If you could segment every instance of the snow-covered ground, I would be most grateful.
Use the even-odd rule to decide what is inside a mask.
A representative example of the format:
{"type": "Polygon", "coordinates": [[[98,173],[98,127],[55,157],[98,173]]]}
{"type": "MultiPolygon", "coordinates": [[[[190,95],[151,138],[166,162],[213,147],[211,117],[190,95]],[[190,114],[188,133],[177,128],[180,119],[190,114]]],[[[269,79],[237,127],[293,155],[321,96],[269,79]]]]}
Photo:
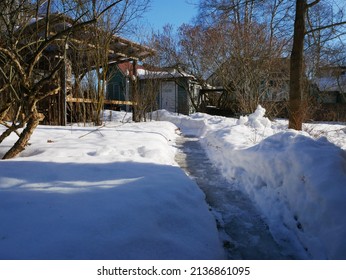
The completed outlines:
{"type": "MultiPolygon", "coordinates": [[[[194,182],[190,180],[174,161],[176,128],[171,122],[129,123],[124,124],[113,122],[99,129],[79,127],[58,127],[40,126],[32,137],[31,144],[21,156],[12,160],[0,161],[0,259],[217,259],[224,258],[224,252],[218,237],[215,221],[209,210],[202,193],[194,182]]],[[[0,153],[5,152],[2,145],[0,153]]]]}
{"type": "MultiPolygon", "coordinates": [[[[39,126],[31,140],[31,145],[18,158],[0,162],[0,259],[224,259],[225,254],[218,236],[215,220],[204,199],[204,195],[195,183],[179,167],[174,159],[176,154],[175,141],[180,129],[183,134],[198,137],[213,163],[221,170],[223,175],[249,197],[264,216],[274,237],[281,243],[286,237],[293,241],[303,257],[314,259],[346,259],[346,243],[342,240],[346,235],[346,143],[346,130],[343,124],[310,124],[305,126],[307,133],[287,130],[287,122],[283,120],[272,122],[263,116],[264,110],[259,108],[254,114],[237,120],[198,113],[187,117],[160,111],[153,113],[152,122],[132,123],[128,121],[132,116],[113,112],[105,117],[105,125],[99,129],[76,126],[68,127],[39,126]]],[[[14,140],[14,136],[0,146],[1,156],[14,140]]]]}

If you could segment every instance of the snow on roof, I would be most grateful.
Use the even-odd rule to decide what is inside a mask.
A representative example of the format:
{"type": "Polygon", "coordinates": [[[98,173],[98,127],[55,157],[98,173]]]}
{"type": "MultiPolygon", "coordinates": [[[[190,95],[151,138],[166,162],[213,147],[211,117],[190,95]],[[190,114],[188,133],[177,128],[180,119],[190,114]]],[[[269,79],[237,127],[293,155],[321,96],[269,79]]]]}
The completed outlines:
{"type": "Polygon", "coordinates": [[[176,69],[172,69],[157,71],[159,70],[154,71],[143,69],[138,69],[138,75],[140,79],[144,79],[157,78],[161,79],[174,78],[194,78],[194,76],[187,73],[183,71],[179,71],[176,69]]]}
{"type": "Polygon", "coordinates": [[[345,73],[335,74],[326,72],[326,73],[315,79],[315,82],[317,86],[320,91],[327,91],[331,92],[332,91],[340,92],[345,92],[346,90],[346,75],[345,73]]]}
{"type": "Polygon", "coordinates": [[[320,91],[340,91],[344,92],[346,89],[346,78],[345,76],[341,76],[339,79],[336,77],[326,77],[318,78],[316,81],[316,83],[320,91]]]}
{"type": "Polygon", "coordinates": [[[36,22],[41,20],[42,19],[44,18],[42,17],[38,17],[36,18],[37,17],[29,19],[28,24],[31,24],[36,23],[36,22]]]}
{"type": "MultiPolygon", "coordinates": [[[[154,70],[150,70],[148,69],[152,67],[146,67],[142,65],[137,65],[137,72],[139,79],[153,79],[151,78],[159,79],[180,78],[189,78],[193,79],[196,78],[192,75],[180,70],[178,70],[174,68],[160,68],[162,69],[156,68],[157,69],[151,68],[154,70]]],[[[127,76],[129,75],[133,75],[133,67],[132,63],[128,62],[126,62],[118,64],[118,68],[122,71],[123,74],[127,76]]]]}

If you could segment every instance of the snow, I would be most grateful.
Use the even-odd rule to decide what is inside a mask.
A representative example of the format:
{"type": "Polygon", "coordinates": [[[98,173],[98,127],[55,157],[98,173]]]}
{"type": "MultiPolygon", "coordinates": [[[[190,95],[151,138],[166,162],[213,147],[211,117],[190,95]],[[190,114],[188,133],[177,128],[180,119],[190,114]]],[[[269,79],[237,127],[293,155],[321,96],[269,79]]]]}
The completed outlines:
{"type": "Polygon", "coordinates": [[[316,78],[316,82],[317,86],[320,91],[327,91],[334,92],[332,91],[341,92],[345,92],[346,82],[346,78],[345,74],[344,74],[337,77],[332,75],[327,76],[318,78],[316,78]]]}
{"type": "MultiPolygon", "coordinates": [[[[31,140],[31,145],[17,158],[0,162],[0,259],[223,259],[225,255],[213,215],[205,201],[205,196],[194,181],[181,170],[174,159],[177,152],[175,142],[180,132],[199,138],[210,159],[228,181],[250,197],[265,219],[275,240],[279,243],[289,243],[302,259],[346,259],[346,243],[342,240],[346,235],[346,142],[346,129],[344,124],[304,124],[304,132],[288,130],[286,120],[271,121],[265,117],[265,111],[261,106],[252,115],[234,119],[198,113],[188,116],[178,115],[162,110],[155,112],[149,117],[153,120],[143,123],[132,123],[130,114],[119,112],[106,112],[104,126],[98,128],[77,126],[65,127],[39,126],[31,140]]],[[[14,136],[0,145],[1,156],[14,140],[14,136]]]]}
{"type": "MultiPolygon", "coordinates": [[[[192,115],[191,122],[196,124],[195,135],[200,137],[209,157],[227,179],[248,195],[259,209],[266,219],[272,233],[279,243],[290,242],[296,249],[301,258],[312,259],[346,259],[346,244],[343,239],[346,235],[346,221],[344,215],[346,208],[346,129],[344,125],[330,124],[313,124],[305,125],[308,131],[318,131],[319,138],[315,139],[306,132],[299,132],[287,129],[287,121],[270,122],[264,115],[264,110],[260,105],[252,115],[242,117],[238,120],[219,117],[206,117],[200,114],[192,115]]],[[[167,119],[172,121],[186,133],[191,133],[191,127],[184,128],[181,117],[169,115],[165,118],[163,113],[162,120],[167,119]]]]}
{"type": "Polygon", "coordinates": [[[346,192],[345,183],[346,154],[338,148],[323,140],[317,141],[294,132],[282,132],[267,138],[257,145],[245,150],[230,150],[224,154],[216,154],[217,158],[226,157],[229,162],[222,161],[221,166],[228,178],[236,178],[240,185],[249,195],[262,211],[267,218],[272,231],[279,231],[283,232],[274,232],[274,236],[284,236],[287,229],[294,232],[301,243],[306,247],[313,258],[342,258],[346,251],[343,240],[346,230],[339,227],[344,218],[346,192]],[[329,240],[333,240],[338,244],[337,248],[330,247],[329,240]]]}
{"type": "Polygon", "coordinates": [[[197,186],[174,162],[176,127],[168,122],[127,123],[107,122],[105,126],[99,129],[74,126],[70,127],[58,127],[40,126],[35,133],[27,150],[19,158],[0,162],[0,259],[219,259],[225,256],[218,236],[215,221],[209,210],[202,193],[197,186]]]}

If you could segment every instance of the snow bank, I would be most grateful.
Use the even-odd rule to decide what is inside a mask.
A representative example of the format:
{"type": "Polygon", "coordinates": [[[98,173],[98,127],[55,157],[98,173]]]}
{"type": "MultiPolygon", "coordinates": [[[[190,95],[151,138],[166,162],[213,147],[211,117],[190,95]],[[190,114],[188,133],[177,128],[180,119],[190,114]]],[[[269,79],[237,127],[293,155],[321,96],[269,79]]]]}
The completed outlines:
{"type": "MultiPolygon", "coordinates": [[[[42,126],[36,131],[31,140],[32,145],[27,148],[20,156],[20,160],[32,160],[39,161],[52,160],[58,162],[97,162],[130,161],[152,163],[156,163],[168,165],[177,165],[174,159],[176,150],[171,144],[175,142],[176,134],[176,126],[169,122],[161,122],[160,125],[154,122],[142,123],[127,123],[111,122],[102,127],[97,128],[93,127],[60,127],[42,126]]],[[[122,119],[124,114],[120,113],[116,118],[117,112],[113,112],[114,119],[122,119]]]]}
{"type": "Polygon", "coordinates": [[[194,183],[177,167],[138,163],[109,163],[99,164],[85,163],[23,162],[10,161],[1,163],[2,174],[0,182],[1,204],[0,219],[1,223],[0,236],[0,259],[201,259],[217,259],[223,257],[223,252],[217,236],[216,225],[204,201],[204,196],[194,183]]]}
{"type": "Polygon", "coordinates": [[[273,234],[282,242],[289,236],[290,240],[297,249],[301,247],[301,257],[320,259],[346,259],[346,244],[343,239],[346,235],[346,225],[344,217],[346,210],[346,152],[332,144],[324,138],[317,140],[312,139],[308,134],[289,130],[272,135],[275,129],[268,119],[264,119],[264,111],[260,107],[254,114],[248,117],[241,118],[236,125],[223,128],[212,129],[205,135],[204,144],[212,161],[220,167],[225,177],[234,181],[239,188],[246,192],[261,210],[267,219],[273,234]],[[262,131],[258,139],[258,129],[262,131]]]}
{"type": "Polygon", "coordinates": [[[204,114],[196,114],[195,117],[192,117],[169,112],[165,110],[159,110],[153,113],[152,112],[152,117],[154,120],[161,121],[168,121],[173,123],[186,135],[196,136],[199,137],[203,135],[207,129],[207,123],[205,119],[204,114]]]}
{"type": "Polygon", "coordinates": [[[120,111],[104,110],[103,113],[102,120],[105,122],[118,122],[127,123],[132,121],[132,113],[129,113],[124,111],[120,111]]]}
{"type": "Polygon", "coordinates": [[[256,203],[268,219],[275,236],[283,236],[287,234],[286,228],[294,231],[303,245],[308,249],[308,253],[314,258],[342,259],[346,257],[346,246],[343,240],[346,235],[346,227],[343,223],[346,206],[346,153],[335,146],[325,141],[317,141],[294,132],[282,132],[264,140],[259,144],[251,148],[243,150],[232,150],[228,152],[224,150],[218,156],[226,157],[227,161],[223,161],[222,166],[224,174],[229,178],[236,178],[238,185],[242,187],[256,203]]]}

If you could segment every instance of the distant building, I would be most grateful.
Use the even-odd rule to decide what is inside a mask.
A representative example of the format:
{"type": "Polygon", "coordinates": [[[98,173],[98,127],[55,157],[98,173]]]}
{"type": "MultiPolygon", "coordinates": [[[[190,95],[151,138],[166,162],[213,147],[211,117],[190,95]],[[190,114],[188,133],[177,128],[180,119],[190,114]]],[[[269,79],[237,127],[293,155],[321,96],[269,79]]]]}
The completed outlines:
{"type": "Polygon", "coordinates": [[[320,106],[319,110],[318,110],[316,115],[315,120],[332,121],[346,121],[346,66],[335,66],[333,67],[326,67],[319,69],[319,70],[314,81],[315,95],[320,106]]]}
{"type": "Polygon", "coordinates": [[[329,103],[327,104],[336,103],[346,103],[346,66],[340,66],[338,67],[326,67],[320,69],[315,80],[315,83],[319,93],[319,101],[323,103],[329,103]]]}
{"type": "MultiPolygon", "coordinates": [[[[200,87],[195,78],[191,75],[173,68],[156,68],[137,64],[135,72],[131,63],[125,62],[126,63],[115,64],[110,67],[109,72],[109,78],[107,84],[107,91],[106,98],[109,100],[118,100],[131,101],[133,98],[133,91],[132,80],[137,78],[139,94],[139,100],[136,101],[140,107],[146,106],[148,110],[166,109],[167,111],[184,114],[189,114],[195,111],[192,103],[197,100],[200,87]]],[[[129,106],[118,106],[117,109],[130,110],[129,106]]]]}

